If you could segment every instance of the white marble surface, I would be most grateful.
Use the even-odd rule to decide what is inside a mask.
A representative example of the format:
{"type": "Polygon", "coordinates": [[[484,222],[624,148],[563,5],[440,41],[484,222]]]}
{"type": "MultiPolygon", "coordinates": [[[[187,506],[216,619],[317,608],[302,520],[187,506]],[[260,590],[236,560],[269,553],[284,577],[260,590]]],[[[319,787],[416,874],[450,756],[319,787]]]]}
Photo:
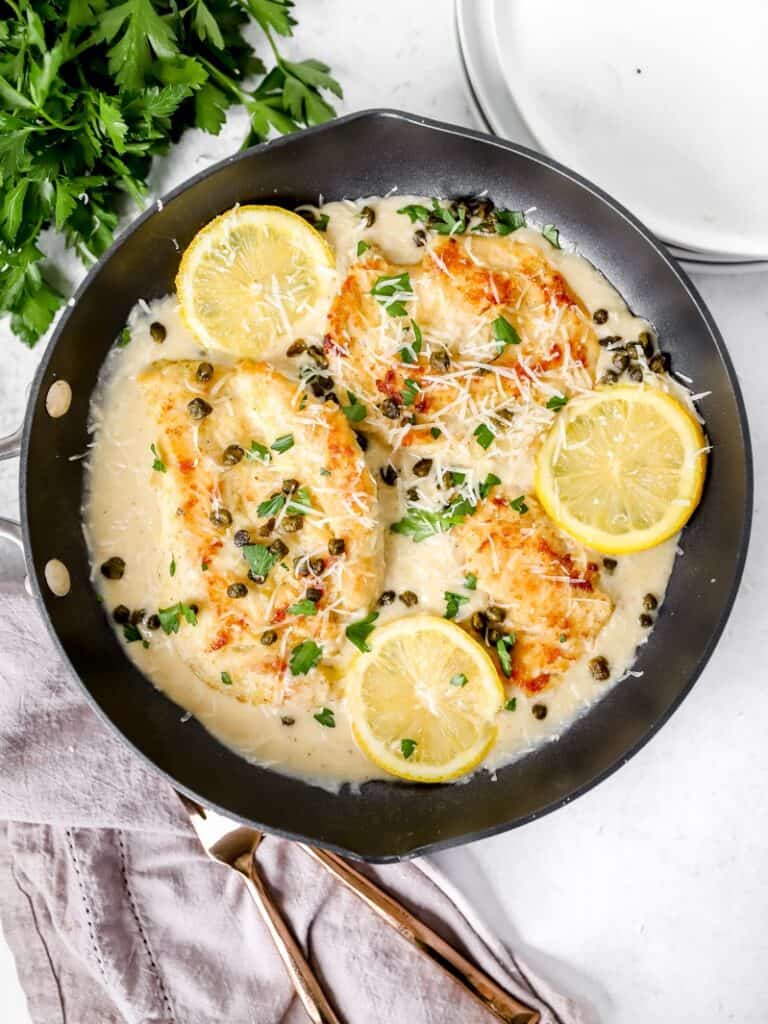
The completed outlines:
{"type": "MultiPolygon", "coordinates": [[[[678,713],[639,755],[601,786],[568,807],[521,830],[440,855],[439,862],[473,900],[494,927],[563,989],[578,997],[591,1020],[615,1024],[641,1024],[651,1020],[708,1022],[733,1020],[745,1024],[765,1022],[764,968],[768,954],[768,785],[766,671],[768,617],[757,596],[768,571],[768,483],[768,359],[768,273],[745,276],[701,277],[696,281],[722,329],[741,380],[751,420],[757,484],[753,541],[743,585],[726,633],[704,675],[678,713]]],[[[454,36],[450,0],[390,0],[385,10],[373,0],[300,2],[296,51],[328,59],[346,88],[345,111],[372,106],[393,106],[479,128],[466,96],[454,36]]],[[[0,432],[15,425],[22,415],[24,393],[44,346],[28,351],[0,327],[0,432]]],[[[237,133],[237,123],[225,140],[188,139],[154,176],[160,191],[183,179],[209,158],[222,155],[237,133]]],[[[19,1024],[27,1019],[9,958],[0,941],[0,988],[4,1022],[19,1024]]],[[[0,516],[15,511],[15,466],[0,464],[0,516]]],[[[0,579],[21,574],[20,559],[0,550],[0,579]]]]}

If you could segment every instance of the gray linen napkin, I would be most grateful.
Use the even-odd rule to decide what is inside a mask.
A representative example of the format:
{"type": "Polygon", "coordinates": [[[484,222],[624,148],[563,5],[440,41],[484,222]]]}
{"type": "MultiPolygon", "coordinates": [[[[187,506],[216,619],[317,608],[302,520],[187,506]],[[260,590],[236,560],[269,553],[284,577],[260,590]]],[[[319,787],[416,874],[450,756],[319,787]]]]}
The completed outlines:
{"type": "MultiPolygon", "coordinates": [[[[122,744],[90,709],[52,646],[31,599],[18,587],[0,587],[0,820],[0,914],[35,1024],[304,1024],[305,1016],[239,874],[207,858],[178,794],[122,744]]],[[[342,1019],[350,1024],[406,1021],[410,1024],[489,1024],[492,1018],[455,984],[417,954],[394,932],[291,843],[269,837],[260,848],[259,861],[266,880],[342,1019]]],[[[365,869],[520,999],[541,1010],[543,1024],[579,1024],[580,1013],[500,946],[486,944],[436,882],[413,863],[365,869]]]]}

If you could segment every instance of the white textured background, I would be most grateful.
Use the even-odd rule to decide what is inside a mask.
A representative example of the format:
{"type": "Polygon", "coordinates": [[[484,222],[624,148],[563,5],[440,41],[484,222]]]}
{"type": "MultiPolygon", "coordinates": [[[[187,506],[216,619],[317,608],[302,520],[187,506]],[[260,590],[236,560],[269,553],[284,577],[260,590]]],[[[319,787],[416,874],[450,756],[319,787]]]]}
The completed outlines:
{"type": "MultiPolygon", "coordinates": [[[[757,1024],[768,1021],[764,979],[768,952],[768,698],[768,614],[758,595],[768,573],[768,484],[768,273],[696,279],[723,332],[741,380],[750,414],[756,460],[757,491],[753,543],[744,581],[730,624],[707,670],[683,706],[650,744],[616,775],[572,805],[521,830],[439,856],[440,865],[472,899],[500,935],[521,950],[561,987],[582,1001],[593,1020],[613,1024],[645,1024],[650,1021],[757,1024]]],[[[300,22],[294,52],[327,60],[346,89],[343,111],[387,105],[480,128],[467,100],[454,34],[450,0],[390,0],[384,7],[376,0],[305,0],[297,5],[300,22]]],[[[24,393],[44,347],[29,351],[0,327],[0,434],[14,427],[22,416],[24,393]]],[[[160,192],[236,147],[240,121],[219,139],[188,137],[154,177],[160,192]]],[[[4,1024],[22,1024],[27,1018],[9,954],[0,939],[0,1018],[4,1024]]],[[[16,512],[16,466],[3,463],[0,467],[0,516],[16,512]]],[[[0,549],[0,579],[22,575],[21,563],[15,553],[0,549]]]]}

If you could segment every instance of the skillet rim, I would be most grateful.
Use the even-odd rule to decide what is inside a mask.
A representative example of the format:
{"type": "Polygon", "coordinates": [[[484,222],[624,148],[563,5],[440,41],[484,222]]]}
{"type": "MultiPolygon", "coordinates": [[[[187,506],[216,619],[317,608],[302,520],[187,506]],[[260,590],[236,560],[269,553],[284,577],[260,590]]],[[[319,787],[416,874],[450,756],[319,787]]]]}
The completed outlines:
{"type": "Polygon", "coordinates": [[[729,351],[713,317],[692,281],[655,235],[623,205],[592,182],[557,161],[524,146],[478,131],[391,108],[366,108],[320,125],[247,148],[208,166],[157,199],[125,227],[102,257],[92,266],[68,302],[50,338],[31,385],[24,419],[20,459],[19,496],[25,560],[31,588],[50,636],[92,709],[151,770],[161,776],[177,791],[232,820],[290,840],[311,843],[344,856],[374,864],[395,863],[498,835],[527,824],[568,804],[600,784],[635,756],[658,732],[687,697],[712,656],[730,616],[741,583],[751,535],[754,501],[754,474],[751,438],[745,403],[729,351]],[[641,236],[681,284],[708,333],[729,380],[738,414],[745,487],[742,523],[730,589],[719,613],[717,622],[681,691],[637,742],[601,772],[563,796],[517,819],[415,846],[396,853],[370,854],[273,826],[266,826],[207,799],[173,778],[138,748],[103,710],[71,662],[48,613],[30,539],[27,508],[29,500],[29,447],[33,418],[50,362],[74,309],[89,290],[92,280],[136,230],[176,197],[226,167],[251,158],[254,154],[299,142],[302,137],[318,135],[355,122],[383,119],[400,121],[446,135],[460,137],[508,151],[555,171],[603,202],[641,236]]]}

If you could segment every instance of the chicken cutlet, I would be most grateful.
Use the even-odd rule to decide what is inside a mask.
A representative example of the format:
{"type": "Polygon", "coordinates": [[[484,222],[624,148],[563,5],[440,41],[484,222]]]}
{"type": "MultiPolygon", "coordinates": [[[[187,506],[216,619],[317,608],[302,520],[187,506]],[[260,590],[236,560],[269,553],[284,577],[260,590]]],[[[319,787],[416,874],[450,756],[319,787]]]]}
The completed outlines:
{"type": "Polygon", "coordinates": [[[157,425],[156,456],[163,470],[151,474],[159,496],[164,543],[174,560],[161,585],[167,623],[177,608],[174,641],[180,655],[203,681],[246,702],[278,704],[288,698],[318,702],[332,681],[334,656],[344,641],[343,629],[351,614],[368,607],[377,590],[382,569],[381,531],[378,525],[376,488],[346,418],[336,405],[299,400],[296,384],[266,365],[244,360],[231,367],[186,361],[153,363],[139,377],[157,425]],[[322,649],[323,668],[316,665],[314,645],[322,649]]]}

